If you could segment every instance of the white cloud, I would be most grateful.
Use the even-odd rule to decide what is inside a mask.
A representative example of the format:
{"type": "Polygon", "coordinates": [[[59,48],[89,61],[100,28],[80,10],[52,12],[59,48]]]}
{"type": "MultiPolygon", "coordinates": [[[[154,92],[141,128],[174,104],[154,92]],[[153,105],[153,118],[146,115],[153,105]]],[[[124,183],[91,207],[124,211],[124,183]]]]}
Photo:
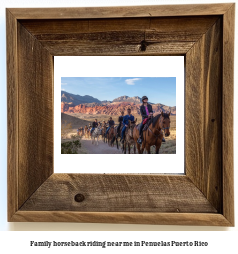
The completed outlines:
{"type": "Polygon", "coordinates": [[[67,85],[67,83],[61,83],[61,85],[67,85]]]}
{"type": "Polygon", "coordinates": [[[129,85],[135,85],[135,82],[139,80],[141,80],[141,78],[134,78],[132,79],[126,79],[125,82],[129,85]]]}
{"type": "Polygon", "coordinates": [[[61,89],[61,91],[65,91],[65,89],[61,89]]]}

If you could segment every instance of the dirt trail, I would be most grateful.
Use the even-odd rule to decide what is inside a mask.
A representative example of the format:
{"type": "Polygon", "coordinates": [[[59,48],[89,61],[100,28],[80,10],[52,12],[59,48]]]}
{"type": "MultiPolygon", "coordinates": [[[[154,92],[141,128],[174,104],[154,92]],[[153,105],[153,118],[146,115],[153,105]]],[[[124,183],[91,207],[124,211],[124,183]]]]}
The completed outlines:
{"type": "Polygon", "coordinates": [[[110,147],[108,144],[103,142],[104,141],[100,139],[98,142],[98,145],[92,144],[92,143],[91,139],[88,139],[82,138],[81,141],[83,149],[85,149],[86,150],[88,154],[122,154],[122,152],[119,145],[119,149],[116,148],[116,144],[114,147],[110,147]]]}

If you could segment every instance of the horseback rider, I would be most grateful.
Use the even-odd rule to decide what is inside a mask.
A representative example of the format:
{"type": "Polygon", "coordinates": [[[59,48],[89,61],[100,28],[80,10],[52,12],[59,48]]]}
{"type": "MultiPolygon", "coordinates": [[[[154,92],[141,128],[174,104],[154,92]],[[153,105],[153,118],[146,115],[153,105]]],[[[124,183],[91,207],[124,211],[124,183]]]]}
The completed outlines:
{"type": "Polygon", "coordinates": [[[106,126],[106,124],[105,120],[103,120],[102,125],[102,127],[106,126]]]}
{"type": "MultiPolygon", "coordinates": [[[[149,119],[153,117],[153,114],[152,105],[148,103],[148,98],[147,96],[143,96],[142,99],[142,105],[140,107],[140,111],[142,118],[142,120],[139,131],[139,137],[137,141],[140,145],[142,143],[143,135],[143,128],[146,123],[149,119]]],[[[162,141],[165,142],[164,137],[162,141]]]]}
{"type": "Polygon", "coordinates": [[[92,124],[91,135],[92,133],[95,129],[96,128],[98,127],[98,123],[96,118],[95,120],[92,124]]]}
{"type": "Polygon", "coordinates": [[[123,117],[123,122],[122,122],[124,126],[123,126],[121,134],[121,141],[123,144],[124,140],[124,137],[127,126],[128,128],[129,120],[132,121],[134,121],[134,117],[131,113],[131,109],[129,107],[127,110],[128,115],[127,113],[127,115],[123,117]]]}
{"type": "Polygon", "coordinates": [[[117,128],[117,136],[116,137],[118,138],[121,126],[122,126],[122,124],[124,116],[124,111],[121,111],[121,116],[119,116],[118,120],[119,124],[117,128]]]}
{"type": "Polygon", "coordinates": [[[84,130],[84,135],[85,133],[88,129],[87,125],[85,125],[84,130]]]}
{"type": "Polygon", "coordinates": [[[112,117],[110,117],[108,121],[109,126],[106,131],[105,136],[106,136],[109,130],[112,126],[114,126],[115,123],[114,122],[112,119],[112,117]]]}

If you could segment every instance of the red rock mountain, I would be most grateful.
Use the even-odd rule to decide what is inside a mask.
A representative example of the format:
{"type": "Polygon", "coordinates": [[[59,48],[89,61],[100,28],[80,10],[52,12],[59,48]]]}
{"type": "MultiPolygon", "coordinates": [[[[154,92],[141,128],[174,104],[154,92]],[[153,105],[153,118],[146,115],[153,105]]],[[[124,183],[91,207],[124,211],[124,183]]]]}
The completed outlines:
{"type": "MultiPolygon", "coordinates": [[[[132,114],[136,115],[140,114],[141,98],[137,96],[131,97],[125,95],[117,98],[112,101],[101,101],[91,96],[87,95],[83,96],[71,94],[61,90],[61,113],[74,113],[95,114],[116,115],[120,115],[120,113],[123,109],[126,113],[127,108],[130,107],[132,111],[132,114]]],[[[153,109],[155,113],[163,111],[163,112],[167,112],[171,111],[171,114],[176,115],[176,106],[170,107],[159,103],[157,104],[152,104],[153,109]]]]}
{"type": "MultiPolygon", "coordinates": [[[[116,115],[120,115],[120,113],[123,109],[126,113],[127,108],[131,108],[132,112],[132,114],[137,115],[141,114],[140,113],[140,107],[141,103],[137,104],[133,102],[120,102],[107,104],[97,105],[97,104],[93,106],[85,104],[74,105],[69,103],[62,102],[61,105],[61,112],[64,113],[74,113],[95,114],[116,115]]],[[[171,115],[176,115],[176,107],[172,107],[166,106],[162,104],[153,104],[152,106],[155,113],[163,111],[163,112],[167,112],[171,111],[171,115]]]]}

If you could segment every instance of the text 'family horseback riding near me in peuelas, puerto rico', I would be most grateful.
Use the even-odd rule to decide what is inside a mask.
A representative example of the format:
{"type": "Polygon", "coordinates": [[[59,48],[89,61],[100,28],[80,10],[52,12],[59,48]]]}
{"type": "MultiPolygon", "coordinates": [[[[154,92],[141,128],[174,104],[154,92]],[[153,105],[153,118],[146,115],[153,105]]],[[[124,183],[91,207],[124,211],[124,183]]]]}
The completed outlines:
{"type": "Polygon", "coordinates": [[[145,153],[150,154],[176,154],[176,77],[61,77],[61,154],[141,154],[145,153]]]}

